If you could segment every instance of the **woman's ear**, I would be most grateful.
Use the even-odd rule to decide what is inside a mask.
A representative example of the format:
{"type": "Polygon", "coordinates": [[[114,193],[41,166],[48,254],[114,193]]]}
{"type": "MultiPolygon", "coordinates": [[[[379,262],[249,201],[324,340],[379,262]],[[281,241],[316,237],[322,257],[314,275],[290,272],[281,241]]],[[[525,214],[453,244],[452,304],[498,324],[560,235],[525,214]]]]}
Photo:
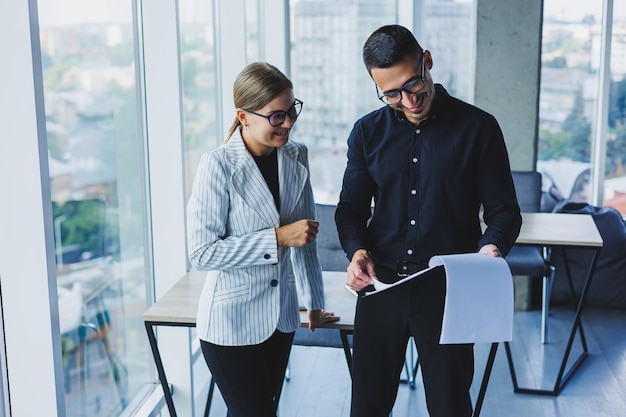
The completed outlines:
{"type": "Polygon", "coordinates": [[[248,122],[247,121],[247,113],[241,109],[237,107],[236,112],[236,116],[242,125],[247,126],[248,122]]]}

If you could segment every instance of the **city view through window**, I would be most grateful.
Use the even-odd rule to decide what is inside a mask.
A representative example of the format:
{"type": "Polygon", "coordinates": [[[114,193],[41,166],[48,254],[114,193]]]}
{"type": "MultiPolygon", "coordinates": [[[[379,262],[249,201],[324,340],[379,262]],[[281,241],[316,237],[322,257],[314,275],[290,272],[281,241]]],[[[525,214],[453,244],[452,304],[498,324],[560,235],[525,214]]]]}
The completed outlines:
{"type": "MultiPolygon", "coordinates": [[[[590,202],[590,172],[592,157],[592,143],[596,126],[599,86],[599,74],[601,58],[602,12],[602,2],[546,0],[544,4],[544,12],[540,104],[539,116],[540,120],[539,134],[538,169],[544,176],[544,188],[554,185],[563,197],[577,201],[590,202]]],[[[606,158],[603,205],[613,207],[626,215],[626,178],[625,174],[626,152],[626,18],[624,2],[615,2],[611,39],[609,101],[608,118],[608,132],[606,136],[606,158]]]]}
{"type": "Polygon", "coordinates": [[[144,177],[143,146],[135,54],[136,41],[133,28],[133,0],[84,2],[73,0],[40,0],[38,3],[45,103],[57,272],[59,315],[67,416],[111,416],[120,414],[144,385],[151,380],[151,363],[141,315],[145,311],[149,270],[146,253],[148,235],[144,177]]]}
{"type": "MultiPolygon", "coordinates": [[[[375,86],[365,68],[362,58],[362,47],[368,36],[380,26],[398,22],[399,2],[394,0],[323,1],[315,0],[290,0],[291,54],[291,74],[296,96],[304,101],[303,110],[293,131],[293,139],[308,144],[312,183],[316,202],[326,204],[337,204],[346,160],[347,139],[354,123],[361,117],[384,105],[377,97],[375,86]]],[[[467,101],[473,100],[472,86],[474,37],[472,19],[474,4],[472,0],[450,1],[426,0],[418,2],[423,17],[415,25],[421,32],[415,34],[422,47],[431,51],[435,64],[431,72],[435,82],[440,83],[454,96],[467,101]]]]}

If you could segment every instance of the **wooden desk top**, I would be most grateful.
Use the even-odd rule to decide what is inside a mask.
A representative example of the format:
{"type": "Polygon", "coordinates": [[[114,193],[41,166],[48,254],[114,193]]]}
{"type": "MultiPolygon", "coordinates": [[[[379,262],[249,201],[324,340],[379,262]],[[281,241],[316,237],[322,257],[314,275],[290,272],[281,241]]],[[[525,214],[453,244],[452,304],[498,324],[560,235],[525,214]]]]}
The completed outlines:
{"type": "MultiPolygon", "coordinates": [[[[326,328],[348,330],[353,330],[354,322],[355,309],[357,297],[350,292],[344,287],[347,282],[347,272],[323,271],[326,307],[326,310],[333,312],[340,317],[339,321],[322,325],[320,328],[326,328]]],[[[301,327],[308,327],[308,315],[306,311],[300,311],[301,327]]]]}
{"type": "MultiPolygon", "coordinates": [[[[206,272],[200,271],[191,271],[186,274],[152,306],[143,314],[143,321],[194,327],[196,322],[197,307],[204,282],[206,272]]],[[[333,311],[342,318],[339,322],[329,323],[323,327],[342,329],[352,329],[354,317],[354,312],[356,301],[356,297],[345,289],[346,277],[346,272],[330,272],[324,271],[324,279],[327,311],[333,311]]],[[[306,311],[301,313],[302,326],[308,327],[308,317],[306,311]]]]}
{"type": "Polygon", "coordinates": [[[192,271],[187,273],[153,305],[143,314],[144,321],[178,324],[182,325],[195,326],[197,309],[206,274],[206,271],[192,271]]]}
{"type": "MultiPolygon", "coordinates": [[[[516,243],[522,244],[547,246],[602,247],[603,243],[602,239],[591,216],[582,214],[546,213],[522,213],[523,221],[521,231],[516,243]]],[[[144,321],[167,323],[174,325],[195,326],[197,307],[204,282],[206,272],[198,271],[193,271],[186,274],[171,289],[143,314],[144,321]]],[[[346,279],[346,272],[338,272],[324,271],[324,280],[326,300],[326,308],[342,318],[339,322],[327,324],[321,327],[351,330],[353,326],[356,297],[345,289],[346,279]]],[[[306,311],[301,311],[300,316],[303,328],[308,326],[308,319],[306,311]]]]}
{"type": "Polygon", "coordinates": [[[596,247],[603,247],[603,241],[591,215],[583,214],[553,213],[522,213],[522,226],[516,244],[522,244],[548,246],[596,247]]]}

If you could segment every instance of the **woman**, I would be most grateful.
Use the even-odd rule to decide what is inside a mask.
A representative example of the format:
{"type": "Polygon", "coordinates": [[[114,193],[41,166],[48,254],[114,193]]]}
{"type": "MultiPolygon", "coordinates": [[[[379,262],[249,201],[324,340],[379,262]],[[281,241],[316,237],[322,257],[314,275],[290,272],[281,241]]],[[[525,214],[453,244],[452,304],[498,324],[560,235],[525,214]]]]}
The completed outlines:
{"type": "Polygon", "coordinates": [[[209,270],[201,297],[197,317],[197,328],[205,359],[228,407],[229,416],[275,416],[295,329],[299,326],[299,297],[308,311],[310,331],[322,323],[340,319],[325,310],[321,269],[317,255],[315,241],[319,223],[314,220],[314,202],[309,177],[306,146],[289,141],[289,134],[302,108],[302,102],[294,98],[292,82],[275,67],[266,63],[254,63],[247,66],[236,78],[233,89],[236,117],[225,144],[201,158],[188,206],[188,224],[190,260],[196,269],[209,270]]]}

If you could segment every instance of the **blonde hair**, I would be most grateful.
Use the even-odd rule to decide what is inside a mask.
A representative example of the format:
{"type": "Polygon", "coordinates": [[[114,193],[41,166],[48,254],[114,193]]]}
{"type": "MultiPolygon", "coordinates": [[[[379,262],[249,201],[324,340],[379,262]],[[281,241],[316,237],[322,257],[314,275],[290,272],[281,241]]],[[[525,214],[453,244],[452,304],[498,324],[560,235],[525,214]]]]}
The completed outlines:
{"type": "MultiPolygon", "coordinates": [[[[255,110],[262,108],[287,89],[293,89],[293,84],[282,72],[272,65],[264,62],[255,62],[248,65],[239,73],[234,82],[233,89],[233,94],[234,104],[236,108],[255,110]]],[[[228,141],[235,131],[242,124],[236,116],[227,136],[226,141],[228,141]]]]}

